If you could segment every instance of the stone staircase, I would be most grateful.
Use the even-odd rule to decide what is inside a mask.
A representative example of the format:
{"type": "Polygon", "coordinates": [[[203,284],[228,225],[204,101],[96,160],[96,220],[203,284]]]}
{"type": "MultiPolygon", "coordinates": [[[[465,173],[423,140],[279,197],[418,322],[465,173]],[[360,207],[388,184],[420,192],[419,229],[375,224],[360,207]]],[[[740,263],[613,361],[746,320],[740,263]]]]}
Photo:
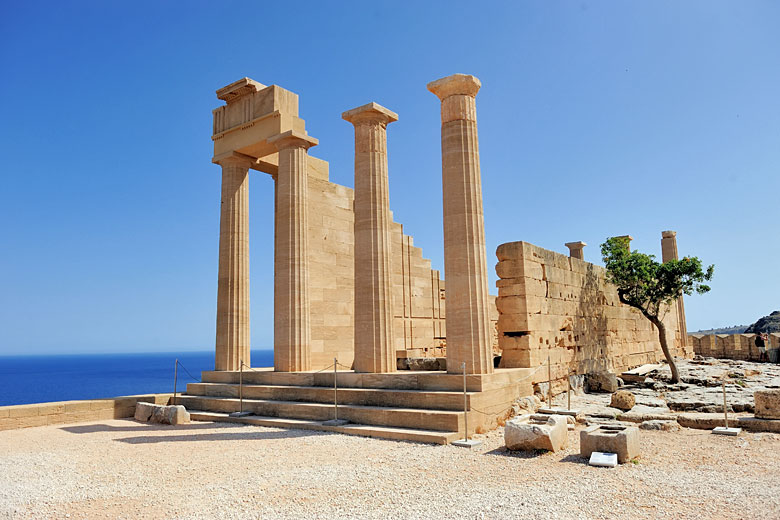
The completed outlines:
{"type": "MultiPolygon", "coordinates": [[[[369,374],[346,371],[338,373],[338,418],[349,420],[347,425],[329,426],[322,423],[334,418],[334,372],[303,372],[287,373],[275,372],[271,369],[252,369],[243,372],[243,410],[254,414],[246,417],[229,417],[230,413],[240,410],[238,371],[202,372],[202,382],[188,384],[186,394],[177,397],[177,403],[186,406],[194,420],[234,422],[275,427],[309,429],[389,439],[445,444],[463,437],[465,430],[463,376],[436,372],[401,372],[386,374],[369,374]]],[[[469,432],[484,431],[494,427],[516,398],[531,393],[530,381],[523,377],[528,369],[503,369],[489,375],[471,375],[466,378],[469,432]]]]}

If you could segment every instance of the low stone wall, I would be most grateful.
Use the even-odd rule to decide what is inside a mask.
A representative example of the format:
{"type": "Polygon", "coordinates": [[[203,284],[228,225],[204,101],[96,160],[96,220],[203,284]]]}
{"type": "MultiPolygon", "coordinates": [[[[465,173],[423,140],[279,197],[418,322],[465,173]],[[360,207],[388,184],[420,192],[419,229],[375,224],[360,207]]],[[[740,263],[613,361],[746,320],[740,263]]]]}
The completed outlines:
{"type": "MultiPolygon", "coordinates": [[[[501,368],[523,367],[532,368],[546,365],[549,355],[552,375],[557,391],[564,387],[567,375],[606,370],[617,372],[643,364],[657,362],[663,358],[656,328],[636,310],[620,302],[615,287],[606,282],[604,268],[523,242],[513,242],[498,246],[496,271],[500,279],[497,283],[499,293],[497,301],[499,346],[502,350],[501,368]]],[[[693,357],[693,349],[681,344],[678,323],[678,307],[673,305],[664,320],[670,349],[676,356],[693,357]]],[[[536,371],[533,381],[538,382],[547,380],[547,368],[536,371]]]]}
{"type": "Polygon", "coordinates": [[[16,405],[0,407],[0,430],[6,430],[40,426],[84,422],[89,421],[133,417],[137,401],[166,405],[169,401],[173,394],[145,394],[147,395],[124,396],[111,399],[85,400],[16,405]]]}
{"type": "MultiPolygon", "coordinates": [[[[688,334],[688,342],[693,348],[695,354],[703,356],[725,359],[746,360],[759,360],[759,355],[758,349],[755,345],[756,334],[712,334],[708,335],[696,334],[688,334]]],[[[767,350],[780,348],[780,334],[772,332],[766,345],[767,350]]]]}

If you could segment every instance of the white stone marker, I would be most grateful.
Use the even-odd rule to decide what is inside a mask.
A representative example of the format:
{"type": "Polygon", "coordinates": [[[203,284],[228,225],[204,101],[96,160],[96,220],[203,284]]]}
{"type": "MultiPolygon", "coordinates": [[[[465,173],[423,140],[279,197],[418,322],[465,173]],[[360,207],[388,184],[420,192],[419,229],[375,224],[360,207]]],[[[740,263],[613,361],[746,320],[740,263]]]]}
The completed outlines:
{"type": "Polygon", "coordinates": [[[610,467],[612,468],[617,467],[618,462],[616,453],[592,452],[589,462],[590,466],[605,467],[610,467]]]}

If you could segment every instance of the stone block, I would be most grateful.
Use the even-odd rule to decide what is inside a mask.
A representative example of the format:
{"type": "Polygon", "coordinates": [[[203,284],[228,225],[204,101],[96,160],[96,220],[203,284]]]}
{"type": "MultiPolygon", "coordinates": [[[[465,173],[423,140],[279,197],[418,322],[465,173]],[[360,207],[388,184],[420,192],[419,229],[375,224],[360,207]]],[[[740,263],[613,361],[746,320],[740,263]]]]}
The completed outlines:
{"type": "Polygon", "coordinates": [[[580,453],[582,457],[589,458],[593,452],[617,453],[618,462],[622,464],[640,455],[639,436],[639,428],[632,426],[593,425],[580,432],[580,453]]]}
{"type": "Polygon", "coordinates": [[[566,448],[568,441],[568,431],[567,420],[565,416],[557,415],[546,416],[528,414],[511,420],[506,423],[504,435],[507,449],[512,450],[545,450],[554,452],[566,448]]]}
{"type": "Polygon", "coordinates": [[[602,371],[594,372],[586,374],[585,382],[586,390],[589,392],[602,392],[613,393],[618,390],[618,384],[616,375],[610,372],[602,371]]]}
{"type": "Polygon", "coordinates": [[[767,389],[765,390],[758,390],[754,392],[755,411],[755,415],[757,418],[768,419],[780,419],[780,389],[767,389]]]}
{"type": "Polygon", "coordinates": [[[140,402],[137,403],[134,418],[141,422],[148,422],[174,425],[190,423],[190,414],[186,411],[185,407],[180,405],[171,406],[140,402]]]}

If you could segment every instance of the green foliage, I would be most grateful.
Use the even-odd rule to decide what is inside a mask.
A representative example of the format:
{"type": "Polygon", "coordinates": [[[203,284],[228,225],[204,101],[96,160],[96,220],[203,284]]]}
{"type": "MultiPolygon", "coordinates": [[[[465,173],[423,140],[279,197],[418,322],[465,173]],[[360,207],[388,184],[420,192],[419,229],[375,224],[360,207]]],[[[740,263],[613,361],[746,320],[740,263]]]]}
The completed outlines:
{"type": "Polygon", "coordinates": [[[619,296],[622,302],[638,309],[647,317],[658,319],[665,308],[682,294],[707,293],[711,288],[703,282],[711,281],[715,267],[711,264],[705,271],[699,258],[695,257],[661,263],[656,261],[654,256],[641,253],[637,251],[630,251],[628,238],[622,237],[610,237],[601,246],[601,251],[607,272],[607,280],[617,287],[619,296]]]}

